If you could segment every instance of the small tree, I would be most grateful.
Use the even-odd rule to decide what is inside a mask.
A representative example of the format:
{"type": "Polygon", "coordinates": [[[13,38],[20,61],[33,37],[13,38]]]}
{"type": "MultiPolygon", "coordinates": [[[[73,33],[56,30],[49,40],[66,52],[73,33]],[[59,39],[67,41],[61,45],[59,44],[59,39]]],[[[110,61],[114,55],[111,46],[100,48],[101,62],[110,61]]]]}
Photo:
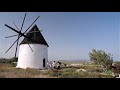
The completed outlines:
{"type": "Polygon", "coordinates": [[[104,68],[111,69],[111,68],[113,61],[112,55],[109,53],[104,52],[106,51],[93,49],[92,52],[89,53],[90,60],[97,64],[102,65],[104,68]]]}

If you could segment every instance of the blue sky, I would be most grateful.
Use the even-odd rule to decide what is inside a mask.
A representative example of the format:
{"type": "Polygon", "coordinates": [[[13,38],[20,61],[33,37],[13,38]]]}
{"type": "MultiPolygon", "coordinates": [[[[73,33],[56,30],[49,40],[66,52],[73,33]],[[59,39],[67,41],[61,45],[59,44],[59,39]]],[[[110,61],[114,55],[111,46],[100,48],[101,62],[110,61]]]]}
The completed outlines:
{"type": "MultiPolygon", "coordinates": [[[[89,61],[89,57],[88,53],[92,51],[92,49],[96,49],[98,50],[100,49],[112,54],[113,54],[114,60],[119,60],[120,51],[119,53],[120,45],[120,40],[119,42],[120,36],[120,12],[27,12],[27,15],[25,23],[23,29],[24,32],[34,20],[37,16],[41,16],[40,17],[36,22],[36,23],[39,28],[39,29],[43,30],[42,33],[43,35],[50,47],[48,49],[48,54],[49,60],[75,60],[88,59],[89,61]]],[[[10,39],[5,39],[5,35],[6,36],[17,34],[3,25],[7,24],[13,27],[15,27],[13,23],[14,22],[20,28],[25,12],[0,12],[0,57],[6,58],[10,58],[14,56],[15,46],[11,48],[9,52],[5,54],[5,52],[11,45],[16,39],[18,37],[8,38],[10,39]]],[[[23,39],[21,37],[20,41],[23,39]]]]}

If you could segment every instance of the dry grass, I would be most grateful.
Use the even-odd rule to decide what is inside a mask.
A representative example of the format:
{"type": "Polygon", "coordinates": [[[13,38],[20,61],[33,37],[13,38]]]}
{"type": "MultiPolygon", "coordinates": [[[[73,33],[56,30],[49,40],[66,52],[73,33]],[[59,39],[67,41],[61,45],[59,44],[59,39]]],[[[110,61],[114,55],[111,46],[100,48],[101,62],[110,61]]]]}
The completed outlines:
{"type": "Polygon", "coordinates": [[[13,67],[11,64],[7,63],[0,63],[0,78],[52,78],[48,75],[44,75],[43,76],[44,72],[39,70],[33,69],[28,69],[30,68],[26,69],[22,69],[13,67]]]}
{"type": "Polygon", "coordinates": [[[68,67],[64,67],[57,71],[58,70],[43,70],[31,69],[29,68],[25,69],[15,68],[15,66],[9,63],[0,63],[0,78],[114,78],[113,76],[109,75],[103,75],[99,73],[103,73],[103,69],[99,66],[95,65],[85,65],[68,67]],[[77,72],[75,71],[78,69],[82,69],[80,68],[87,70],[87,72],[81,72],[83,71],[77,72]]]}

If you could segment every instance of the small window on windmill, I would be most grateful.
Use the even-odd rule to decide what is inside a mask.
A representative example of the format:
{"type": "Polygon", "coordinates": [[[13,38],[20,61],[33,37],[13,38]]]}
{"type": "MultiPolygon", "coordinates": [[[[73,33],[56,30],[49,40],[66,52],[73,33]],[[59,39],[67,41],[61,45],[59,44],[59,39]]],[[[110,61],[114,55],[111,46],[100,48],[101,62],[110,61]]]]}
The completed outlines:
{"type": "Polygon", "coordinates": [[[43,67],[47,66],[45,64],[46,61],[44,57],[43,62],[43,67]]]}

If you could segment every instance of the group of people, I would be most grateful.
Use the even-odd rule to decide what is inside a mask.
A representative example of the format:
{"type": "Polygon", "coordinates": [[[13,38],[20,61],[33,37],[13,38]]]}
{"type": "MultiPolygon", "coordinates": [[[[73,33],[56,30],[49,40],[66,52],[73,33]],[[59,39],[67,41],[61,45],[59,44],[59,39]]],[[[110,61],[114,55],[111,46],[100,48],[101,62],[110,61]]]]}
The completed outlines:
{"type": "Polygon", "coordinates": [[[59,70],[61,66],[61,62],[58,61],[58,62],[53,61],[52,63],[47,62],[47,68],[50,69],[55,69],[59,70]]]}

